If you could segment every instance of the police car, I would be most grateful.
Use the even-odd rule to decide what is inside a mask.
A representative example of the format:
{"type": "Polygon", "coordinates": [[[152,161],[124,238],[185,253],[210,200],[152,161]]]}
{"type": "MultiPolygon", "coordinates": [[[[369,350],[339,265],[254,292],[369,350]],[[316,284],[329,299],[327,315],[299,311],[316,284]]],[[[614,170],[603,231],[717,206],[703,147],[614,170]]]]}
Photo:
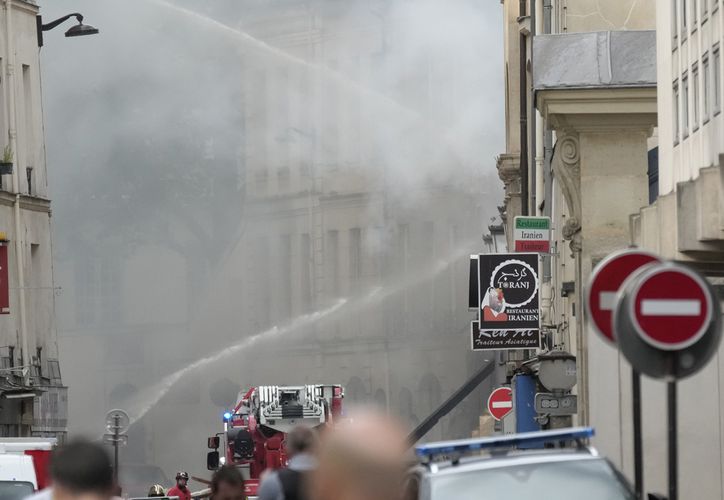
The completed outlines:
{"type": "Polygon", "coordinates": [[[421,463],[412,469],[407,479],[405,500],[478,500],[482,498],[514,500],[545,499],[568,500],[636,500],[636,495],[627,481],[612,464],[587,444],[588,440],[594,433],[593,428],[573,428],[560,430],[533,432],[502,436],[433,443],[416,446],[415,452],[421,463]]]}

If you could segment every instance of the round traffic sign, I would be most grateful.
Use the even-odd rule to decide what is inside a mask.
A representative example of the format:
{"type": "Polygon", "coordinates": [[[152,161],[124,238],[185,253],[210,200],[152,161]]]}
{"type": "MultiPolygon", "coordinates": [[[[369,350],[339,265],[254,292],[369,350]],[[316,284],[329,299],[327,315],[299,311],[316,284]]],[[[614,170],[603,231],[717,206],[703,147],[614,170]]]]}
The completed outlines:
{"type": "Polygon", "coordinates": [[[513,406],[512,389],[508,387],[501,387],[496,389],[490,394],[487,405],[490,415],[496,420],[501,420],[513,410],[513,406]]]}
{"type": "Polygon", "coordinates": [[[116,431],[120,434],[124,433],[129,427],[130,423],[130,419],[128,414],[124,410],[118,409],[113,409],[108,412],[106,416],[106,429],[110,432],[116,431]]]}
{"type": "Polygon", "coordinates": [[[659,266],[643,272],[632,290],[632,297],[629,307],[634,327],[643,340],[655,347],[665,350],[680,350],[694,344],[704,335],[711,320],[712,310],[712,300],[705,281],[694,272],[684,267],[659,266]]]}
{"type": "Polygon", "coordinates": [[[590,327],[604,339],[611,343],[616,343],[613,325],[613,312],[615,305],[615,297],[625,280],[633,273],[644,266],[653,263],[660,262],[660,258],[651,253],[635,249],[627,249],[610,254],[597,265],[592,274],[587,287],[585,305],[590,327]]]}
{"type": "Polygon", "coordinates": [[[689,268],[673,263],[663,263],[646,266],[633,274],[625,281],[617,297],[614,319],[618,345],[626,358],[638,371],[652,377],[675,379],[690,376],[702,368],[718,350],[721,337],[721,315],[719,302],[712,288],[705,279],[689,268]]]}

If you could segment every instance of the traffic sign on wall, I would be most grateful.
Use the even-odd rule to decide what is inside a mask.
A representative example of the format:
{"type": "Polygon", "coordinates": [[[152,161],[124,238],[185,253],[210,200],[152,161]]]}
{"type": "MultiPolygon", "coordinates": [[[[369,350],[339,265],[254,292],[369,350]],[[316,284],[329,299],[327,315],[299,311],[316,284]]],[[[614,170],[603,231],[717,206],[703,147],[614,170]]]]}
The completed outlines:
{"type": "Polygon", "coordinates": [[[513,410],[513,400],[512,389],[509,387],[499,387],[490,394],[487,405],[490,415],[496,420],[500,421],[513,410]]]}

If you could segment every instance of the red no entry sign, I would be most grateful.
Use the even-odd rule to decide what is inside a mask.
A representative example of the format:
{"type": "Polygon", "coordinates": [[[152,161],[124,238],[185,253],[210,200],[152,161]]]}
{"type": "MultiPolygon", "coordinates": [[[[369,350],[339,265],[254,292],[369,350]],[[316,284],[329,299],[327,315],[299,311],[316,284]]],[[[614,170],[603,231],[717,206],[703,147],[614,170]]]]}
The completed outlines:
{"type": "Polygon", "coordinates": [[[656,267],[643,273],[632,291],[632,299],[629,304],[634,328],[644,341],[657,348],[670,351],[683,349],[697,342],[706,332],[712,320],[712,298],[706,284],[700,276],[684,267],[656,267]]]}
{"type": "Polygon", "coordinates": [[[597,265],[592,274],[587,288],[586,301],[587,314],[591,328],[609,342],[615,343],[615,338],[613,326],[613,311],[615,307],[615,297],[624,281],[633,273],[645,265],[661,261],[656,255],[646,252],[632,249],[613,253],[608,256],[597,265]]]}
{"type": "Polygon", "coordinates": [[[501,420],[513,410],[513,405],[512,392],[511,388],[505,387],[501,387],[494,390],[490,395],[488,399],[488,411],[493,418],[497,420],[501,420]]]}

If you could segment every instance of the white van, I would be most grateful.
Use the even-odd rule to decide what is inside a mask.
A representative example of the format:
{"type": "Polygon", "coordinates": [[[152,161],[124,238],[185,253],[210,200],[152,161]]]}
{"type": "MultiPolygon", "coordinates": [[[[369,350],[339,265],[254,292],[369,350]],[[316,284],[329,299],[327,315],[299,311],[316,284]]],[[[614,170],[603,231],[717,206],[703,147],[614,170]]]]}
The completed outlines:
{"type": "Polygon", "coordinates": [[[0,454],[0,499],[7,500],[20,500],[25,498],[37,490],[37,479],[32,457],[27,455],[12,453],[14,454],[0,454]]]}
{"type": "Polygon", "coordinates": [[[34,492],[47,486],[48,467],[50,454],[57,442],[56,438],[0,438],[0,500],[22,500],[34,492]]]}

